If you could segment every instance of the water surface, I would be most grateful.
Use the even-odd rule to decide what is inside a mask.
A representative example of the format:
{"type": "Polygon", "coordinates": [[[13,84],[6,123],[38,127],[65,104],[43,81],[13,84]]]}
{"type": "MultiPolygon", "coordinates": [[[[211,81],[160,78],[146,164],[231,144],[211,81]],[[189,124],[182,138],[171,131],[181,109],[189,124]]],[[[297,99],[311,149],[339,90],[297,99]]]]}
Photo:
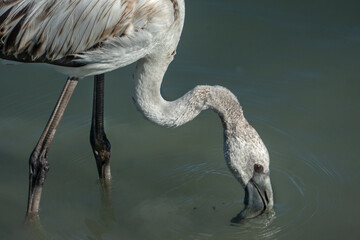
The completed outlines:
{"type": "Polygon", "coordinates": [[[175,99],[199,84],[222,85],[230,89],[238,96],[246,116],[262,137],[270,152],[272,181],[275,197],[275,216],[266,216],[237,225],[230,224],[230,220],[242,209],[244,192],[228,171],[223,159],[221,123],[215,113],[205,112],[191,122],[177,129],[166,129],[145,121],[136,110],[131,99],[132,84],[131,77],[134,65],[106,74],[106,132],[112,144],[112,165],[113,183],[110,201],[102,201],[95,163],[89,143],[89,135],[92,100],[92,79],[88,78],[80,81],[57,132],[49,153],[50,170],[45,186],[40,210],[42,227],[41,233],[28,233],[22,226],[26,207],[28,176],[28,157],[39,137],[64,84],[66,77],[43,65],[0,66],[1,79],[0,98],[0,239],[39,239],[39,235],[46,239],[305,239],[357,239],[360,233],[359,212],[360,190],[359,186],[360,90],[360,18],[358,1],[273,1],[187,0],[187,16],[183,34],[176,57],[165,77],[162,92],[167,99],[175,99]]]}

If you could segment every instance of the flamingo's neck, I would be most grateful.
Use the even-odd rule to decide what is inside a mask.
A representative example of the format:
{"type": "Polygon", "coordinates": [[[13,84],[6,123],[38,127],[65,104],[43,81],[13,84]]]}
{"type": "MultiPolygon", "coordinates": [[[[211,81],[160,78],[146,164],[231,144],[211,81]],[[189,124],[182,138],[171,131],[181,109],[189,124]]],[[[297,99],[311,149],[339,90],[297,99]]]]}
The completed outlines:
{"type": "Polygon", "coordinates": [[[173,56],[169,55],[144,58],[138,62],[134,76],[135,80],[135,88],[134,99],[140,110],[147,119],[159,125],[169,127],[176,127],[184,124],[195,118],[202,110],[211,109],[218,113],[224,125],[224,129],[236,128],[241,121],[246,121],[243,115],[241,107],[236,97],[228,90],[220,86],[198,86],[191,90],[180,98],[174,101],[166,101],[161,95],[161,86],[163,78],[168,66],[171,61],[173,56]]]}
{"type": "Polygon", "coordinates": [[[161,95],[161,83],[168,66],[172,59],[171,54],[167,55],[159,55],[155,57],[148,57],[143,59],[138,62],[134,76],[135,80],[135,88],[134,99],[139,109],[147,119],[159,125],[169,127],[176,127],[184,124],[195,118],[202,110],[211,109],[219,115],[223,124],[224,134],[224,152],[226,161],[229,168],[242,185],[245,186],[252,176],[252,167],[256,163],[263,165],[266,172],[269,172],[269,158],[267,150],[261,139],[253,127],[251,127],[243,115],[242,109],[235,95],[225,88],[220,86],[198,86],[191,90],[183,96],[174,101],[166,101],[161,95]]]}

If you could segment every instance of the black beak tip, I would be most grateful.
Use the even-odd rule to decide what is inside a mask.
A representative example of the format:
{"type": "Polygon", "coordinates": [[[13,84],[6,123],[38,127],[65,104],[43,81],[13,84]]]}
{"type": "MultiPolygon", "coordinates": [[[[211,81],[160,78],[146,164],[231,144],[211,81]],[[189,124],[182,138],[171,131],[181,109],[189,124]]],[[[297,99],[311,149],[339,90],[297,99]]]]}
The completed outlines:
{"type": "Polygon", "coordinates": [[[245,219],[240,215],[242,214],[239,214],[231,219],[231,223],[236,224],[238,224],[243,220],[245,219]]]}

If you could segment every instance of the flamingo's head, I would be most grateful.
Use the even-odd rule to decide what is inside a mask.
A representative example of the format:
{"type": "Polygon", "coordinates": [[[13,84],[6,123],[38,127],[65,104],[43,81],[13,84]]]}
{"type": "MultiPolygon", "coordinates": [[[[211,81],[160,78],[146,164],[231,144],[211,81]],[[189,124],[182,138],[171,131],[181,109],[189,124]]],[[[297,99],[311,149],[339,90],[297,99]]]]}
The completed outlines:
{"type": "Polygon", "coordinates": [[[244,200],[245,208],[231,221],[236,222],[242,219],[253,218],[271,210],[273,206],[273,193],[270,178],[270,172],[269,165],[270,161],[268,152],[266,147],[258,134],[252,126],[245,121],[232,128],[225,128],[225,145],[224,143],[225,157],[229,168],[236,178],[242,185],[245,191],[245,196],[244,200]]]}

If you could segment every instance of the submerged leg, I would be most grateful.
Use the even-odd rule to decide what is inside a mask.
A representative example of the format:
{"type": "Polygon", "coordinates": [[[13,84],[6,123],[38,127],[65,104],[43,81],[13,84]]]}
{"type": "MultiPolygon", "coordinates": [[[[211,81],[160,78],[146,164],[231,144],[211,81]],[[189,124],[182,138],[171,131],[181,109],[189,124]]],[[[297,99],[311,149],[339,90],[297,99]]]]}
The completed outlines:
{"type": "Polygon", "coordinates": [[[60,121],[72,94],[78,82],[78,78],[68,78],[68,79],[49,120],[41,136],[30,157],[29,162],[29,193],[28,197],[27,218],[30,218],[38,215],[40,200],[43,186],[47,173],[49,169],[49,165],[47,159],[48,154],[48,150],[60,121]]]}
{"type": "Polygon", "coordinates": [[[110,168],[110,152],[111,146],[109,141],[106,137],[104,129],[104,74],[94,76],[94,83],[93,106],[92,121],[90,135],[90,140],[93,151],[96,161],[99,176],[100,180],[104,181],[106,187],[110,187],[110,181],[111,177],[110,168]]]}

